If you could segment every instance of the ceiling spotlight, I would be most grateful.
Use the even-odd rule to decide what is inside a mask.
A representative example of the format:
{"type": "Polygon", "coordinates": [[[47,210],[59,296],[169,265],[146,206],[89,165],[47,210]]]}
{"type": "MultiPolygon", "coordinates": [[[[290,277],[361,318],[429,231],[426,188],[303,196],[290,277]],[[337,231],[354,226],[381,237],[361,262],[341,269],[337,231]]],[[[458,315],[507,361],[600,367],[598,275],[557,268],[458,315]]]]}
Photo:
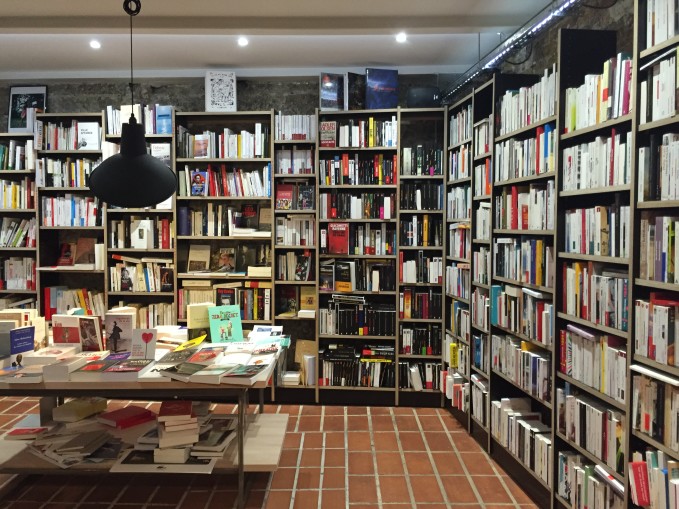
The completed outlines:
{"type": "Polygon", "coordinates": [[[249,43],[248,39],[245,37],[239,37],[237,42],[239,46],[244,47],[248,45],[249,43]]]}
{"type": "Polygon", "coordinates": [[[407,34],[404,32],[399,32],[395,37],[396,41],[399,43],[405,43],[407,40],[407,34]]]}
{"type": "Polygon", "coordinates": [[[91,40],[89,44],[92,49],[100,49],[101,47],[101,43],[97,40],[91,40]]]}

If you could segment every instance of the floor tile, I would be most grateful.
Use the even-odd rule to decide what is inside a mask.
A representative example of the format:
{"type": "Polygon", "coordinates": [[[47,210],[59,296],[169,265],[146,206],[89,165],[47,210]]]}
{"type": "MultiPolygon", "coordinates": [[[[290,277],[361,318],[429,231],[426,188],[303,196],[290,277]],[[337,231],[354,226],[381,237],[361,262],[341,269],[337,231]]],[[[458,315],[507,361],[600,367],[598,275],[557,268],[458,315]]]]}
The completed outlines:
{"type": "Polygon", "coordinates": [[[322,432],[304,432],[303,449],[319,449],[323,447],[323,443],[324,437],[322,432]]]}
{"type": "Polygon", "coordinates": [[[300,467],[321,467],[322,453],[323,451],[320,449],[312,449],[306,450],[306,449],[302,451],[302,455],[300,463],[300,467]]]}
{"type": "Polygon", "coordinates": [[[321,419],[320,415],[311,416],[301,415],[299,419],[297,430],[301,432],[312,431],[320,431],[320,425],[321,419]]]}
{"type": "Polygon", "coordinates": [[[398,437],[400,441],[402,449],[405,451],[424,451],[426,450],[422,435],[420,432],[409,432],[399,432],[398,437]]]}
{"type": "Polygon", "coordinates": [[[266,509],[280,509],[289,508],[292,495],[292,490],[286,490],[284,491],[271,491],[268,496],[266,500],[266,509]]]}
{"type": "Polygon", "coordinates": [[[330,432],[343,432],[345,429],[345,420],[344,416],[338,415],[325,415],[323,422],[323,431],[330,432]]]}
{"type": "Polygon", "coordinates": [[[399,449],[397,438],[395,433],[391,432],[374,432],[373,435],[373,443],[376,451],[398,451],[399,449]]]}
{"type": "Polygon", "coordinates": [[[432,457],[436,466],[439,475],[465,475],[462,465],[456,455],[449,453],[433,452],[432,457]]]}
{"type": "Polygon", "coordinates": [[[279,468],[274,472],[271,484],[271,489],[291,489],[294,487],[294,483],[297,471],[297,468],[279,468]]]}
{"type": "Polygon", "coordinates": [[[335,490],[330,491],[324,490],[321,494],[322,499],[321,502],[321,509],[346,509],[346,498],[345,491],[335,490]]]}
{"type": "Polygon", "coordinates": [[[343,449],[330,449],[326,450],[325,449],[324,464],[325,467],[345,467],[345,457],[346,451],[343,449]]]}
{"type": "Polygon", "coordinates": [[[295,499],[293,509],[304,509],[315,508],[318,506],[319,490],[310,490],[308,491],[297,491],[294,497],[295,499]]]}
{"type": "Polygon", "coordinates": [[[512,502],[511,498],[505,489],[499,482],[499,478],[496,476],[472,476],[472,481],[476,488],[484,503],[495,503],[499,504],[512,502]]]}
{"type": "Polygon", "coordinates": [[[322,475],[323,479],[322,483],[322,487],[324,490],[339,489],[344,489],[346,486],[346,470],[343,468],[325,468],[322,475]]]}
{"type": "Polygon", "coordinates": [[[370,475],[374,474],[373,456],[372,452],[348,452],[348,473],[351,475],[370,475]]]}
{"type": "Polygon", "coordinates": [[[379,431],[394,431],[394,425],[392,417],[389,415],[372,415],[371,417],[372,429],[374,432],[379,431]]]}
{"type": "Polygon", "coordinates": [[[377,497],[375,481],[375,476],[349,476],[349,503],[360,502],[375,504],[377,501],[377,497]]]}
{"type": "Polygon", "coordinates": [[[409,476],[410,475],[433,475],[433,470],[431,462],[427,453],[419,452],[407,452],[404,453],[409,476]]]}
{"type": "Polygon", "coordinates": [[[316,490],[320,488],[320,468],[300,468],[298,471],[296,489],[299,490],[316,490]]]}
{"type": "Polygon", "coordinates": [[[443,502],[444,499],[438,484],[437,479],[433,476],[424,476],[417,478],[410,478],[411,485],[414,497],[417,502],[443,502]]]}
{"type": "Polygon", "coordinates": [[[471,504],[478,503],[477,498],[466,476],[446,476],[440,478],[449,503],[467,503],[471,504]]]}
{"type": "Polygon", "coordinates": [[[383,503],[391,503],[402,502],[406,503],[411,501],[411,497],[409,493],[405,476],[388,476],[380,475],[379,479],[381,499],[383,503]]]}
{"type": "Polygon", "coordinates": [[[347,432],[348,444],[350,451],[371,451],[371,437],[369,432],[361,431],[353,431],[351,432],[347,432]]]}
{"type": "Polygon", "coordinates": [[[493,475],[494,471],[487,457],[484,453],[462,452],[460,455],[470,475],[493,475]]]}
{"type": "Polygon", "coordinates": [[[377,470],[379,475],[400,475],[404,474],[403,464],[401,454],[397,452],[377,452],[377,470]]]}
{"type": "Polygon", "coordinates": [[[325,448],[328,449],[341,448],[345,448],[345,432],[325,432],[325,448]]]}
{"type": "Polygon", "coordinates": [[[450,440],[448,433],[444,432],[425,432],[424,435],[425,441],[430,451],[443,451],[452,453],[453,449],[453,445],[450,440]]]}

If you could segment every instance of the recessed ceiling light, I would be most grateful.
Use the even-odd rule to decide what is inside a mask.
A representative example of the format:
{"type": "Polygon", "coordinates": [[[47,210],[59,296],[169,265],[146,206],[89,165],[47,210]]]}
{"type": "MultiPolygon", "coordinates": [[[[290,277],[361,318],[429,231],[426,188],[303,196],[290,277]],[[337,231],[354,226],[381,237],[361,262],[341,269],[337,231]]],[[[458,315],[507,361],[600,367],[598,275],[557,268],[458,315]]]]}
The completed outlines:
{"type": "Polygon", "coordinates": [[[249,43],[248,39],[245,37],[239,37],[238,40],[238,45],[242,47],[244,47],[248,45],[249,43]]]}
{"type": "Polygon", "coordinates": [[[100,49],[101,47],[101,43],[97,40],[91,40],[89,44],[92,49],[100,49]]]}
{"type": "Polygon", "coordinates": [[[405,43],[407,40],[407,34],[404,32],[399,32],[395,37],[396,41],[399,43],[405,43]]]}

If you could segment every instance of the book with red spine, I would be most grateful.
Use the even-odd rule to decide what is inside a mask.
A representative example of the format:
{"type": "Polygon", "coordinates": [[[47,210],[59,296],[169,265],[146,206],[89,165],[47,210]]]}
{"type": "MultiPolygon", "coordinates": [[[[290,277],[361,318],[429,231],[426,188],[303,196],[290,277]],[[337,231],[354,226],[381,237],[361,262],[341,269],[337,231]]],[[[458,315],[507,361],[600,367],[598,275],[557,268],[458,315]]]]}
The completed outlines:
{"type": "Polygon", "coordinates": [[[136,405],[129,405],[129,406],[100,414],[96,418],[98,422],[120,429],[124,429],[147,422],[155,420],[156,414],[152,411],[136,405]]]}

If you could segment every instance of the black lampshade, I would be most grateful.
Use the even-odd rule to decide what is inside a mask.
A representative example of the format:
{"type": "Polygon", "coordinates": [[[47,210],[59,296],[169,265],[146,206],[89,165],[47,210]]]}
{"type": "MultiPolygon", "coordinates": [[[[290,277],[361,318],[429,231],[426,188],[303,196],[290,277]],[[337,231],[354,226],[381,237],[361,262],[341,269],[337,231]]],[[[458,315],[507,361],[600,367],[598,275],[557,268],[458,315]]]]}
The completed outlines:
{"type": "Polygon", "coordinates": [[[89,186],[95,196],[107,204],[124,207],[144,207],[156,205],[169,197],[176,191],[177,185],[176,177],[170,168],[157,158],[147,154],[144,129],[132,116],[129,123],[122,125],[120,153],[113,156],[103,161],[92,173],[89,180],[89,186]]]}

